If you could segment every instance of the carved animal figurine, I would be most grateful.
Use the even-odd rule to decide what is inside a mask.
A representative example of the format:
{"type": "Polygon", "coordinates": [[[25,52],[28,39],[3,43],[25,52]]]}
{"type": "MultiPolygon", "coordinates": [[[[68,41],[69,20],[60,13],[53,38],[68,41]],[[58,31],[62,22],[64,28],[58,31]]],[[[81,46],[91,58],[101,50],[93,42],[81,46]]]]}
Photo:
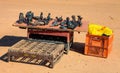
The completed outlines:
{"type": "Polygon", "coordinates": [[[24,14],[23,13],[19,13],[19,20],[17,22],[20,24],[24,22],[25,21],[24,14]]]}
{"type": "Polygon", "coordinates": [[[70,16],[72,17],[72,21],[75,22],[76,22],[76,20],[75,15],[70,16]]]}
{"type": "Polygon", "coordinates": [[[82,17],[80,16],[76,16],[78,17],[78,21],[76,22],[79,24],[79,28],[82,24],[82,21],[81,23],[82,17]]]}
{"type": "Polygon", "coordinates": [[[51,13],[48,13],[47,20],[50,21],[51,19],[51,13]]]}
{"type": "Polygon", "coordinates": [[[69,17],[67,17],[66,20],[67,28],[72,29],[76,28],[75,27],[71,22],[69,17]]]}
{"type": "Polygon", "coordinates": [[[67,29],[66,22],[66,20],[62,21],[60,24],[60,28],[63,29],[67,29]]]}
{"type": "Polygon", "coordinates": [[[41,12],[40,15],[40,20],[43,20],[43,12],[41,12]]]}
{"type": "Polygon", "coordinates": [[[51,26],[58,26],[58,23],[56,19],[52,24],[51,26]]]}
{"type": "Polygon", "coordinates": [[[71,23],[76,27],[78,26],[78,24],[76,20],[75,15],[70,16],[72,17],[72,19],[71,23]]]}
{"type": "Polygon", "coordinates": [[[57,18],[59,17],[56,17],[57,21],[60,22],[63,20],[62,15],[61,17],[57,18]]]}
{"type": "Polygon", "coordinates": [[[30,11],[29,10],[26,14],[26,21],[28,25],[31,21],[32,23],[33,13],[30,11]]]}

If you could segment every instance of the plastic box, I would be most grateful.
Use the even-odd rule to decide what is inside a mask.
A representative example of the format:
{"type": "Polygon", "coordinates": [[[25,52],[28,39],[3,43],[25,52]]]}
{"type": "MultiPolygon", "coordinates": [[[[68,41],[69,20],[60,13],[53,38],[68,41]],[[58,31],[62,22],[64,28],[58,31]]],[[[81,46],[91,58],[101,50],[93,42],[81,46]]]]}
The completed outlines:
{"type": "Polygon", "coordinates": [[[102,57],[107,58],[109,53],[110,53],[110,52],[112,48],[113,36],[114,36],[112,33],[112,35],[108,37],[109,36],[104,36],[90,35],[89,33],[87,34],[86,35],[86,40],[84,54],[94,56],[102,57]]]}

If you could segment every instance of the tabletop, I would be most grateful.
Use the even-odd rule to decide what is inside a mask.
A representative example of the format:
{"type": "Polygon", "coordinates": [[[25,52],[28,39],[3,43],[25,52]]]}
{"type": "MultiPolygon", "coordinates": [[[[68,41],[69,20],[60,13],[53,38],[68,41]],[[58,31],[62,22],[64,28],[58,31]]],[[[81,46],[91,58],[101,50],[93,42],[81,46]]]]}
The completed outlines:
{"type": "Polygon", "coordinates": [[[60,25],[56,26],[51,26],[54,21],[55,20],[51,20],[47,25],[37,25],[35,26],[24,23],[22,23],[20,24],[15,22],[13,25],[13,26],[17,27],[30,28],[42,29],[53,30],[63,31],[67,31],[80,32],[87,32],[88,30],[88,21],[84,20],[80,21],[82,22],[82,25],[80,26],[75,27],[77,28],[71,29],[62,29],[61,30],[60,25]]]}

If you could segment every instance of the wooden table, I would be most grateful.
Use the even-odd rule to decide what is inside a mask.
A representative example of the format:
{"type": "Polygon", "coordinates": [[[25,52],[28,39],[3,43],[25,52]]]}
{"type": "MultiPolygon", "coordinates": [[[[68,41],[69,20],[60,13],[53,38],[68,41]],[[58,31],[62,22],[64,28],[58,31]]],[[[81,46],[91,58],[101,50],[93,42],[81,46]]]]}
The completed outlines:
{"type": "Polygon", "coordinates": [[[74,32],[87,32],[88,30],[88,22],[84,20],[82,20],[82,26],[78,27],[77,26],[74,30],[70,29],[61,29],[59,28],[60,26],[61,25],[57,26],[51,27],[52,22],[54,22],[54,20],[51,20],[48,24],[48,25],[39,26],[35,26],[24,24],[26,23],[19,24],[15,23],[14,25],[13,23],[13,26],[25,28],[27,28],[27,37],[30,38],[36,38],[31,35],[33,35],[37,37],[39,35],[44,37],[47,36],[48,36],[48,39],[50,35],[51,36],[53,37],[53,40],[58,37],[61,38],[61,36],[64,40],[65,48],[65,53],[69,53],[68,52],[73,42],[74,34],[74,32]],[[37,35],[35,35],[36,33],[37,35]]]}

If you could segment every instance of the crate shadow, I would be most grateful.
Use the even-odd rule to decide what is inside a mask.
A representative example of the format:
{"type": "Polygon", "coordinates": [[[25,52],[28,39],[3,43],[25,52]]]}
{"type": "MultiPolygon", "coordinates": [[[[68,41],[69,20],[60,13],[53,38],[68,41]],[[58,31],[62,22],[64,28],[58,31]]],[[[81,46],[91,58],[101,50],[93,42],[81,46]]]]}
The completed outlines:
{"type": "Polygon", "coordinates": [[[0,57],[0,61],[1,60],[5,62],[8,62],[8,53],[6,53],[0,57]]]}
{"type": "Polygon", "coordinates": [[[85,43],[74,42],[71,48],[71,51],[74,51],[79,53],[84,54],[85,43]]]}
{"type": "Polygon", "coordinates": [[[0,39],[0,46],[4,46],[9,47],[13,45],[19,41],[23,39],[27,39],[24,37],[12,36],[7,35],[3,37],[0,39]]]}

